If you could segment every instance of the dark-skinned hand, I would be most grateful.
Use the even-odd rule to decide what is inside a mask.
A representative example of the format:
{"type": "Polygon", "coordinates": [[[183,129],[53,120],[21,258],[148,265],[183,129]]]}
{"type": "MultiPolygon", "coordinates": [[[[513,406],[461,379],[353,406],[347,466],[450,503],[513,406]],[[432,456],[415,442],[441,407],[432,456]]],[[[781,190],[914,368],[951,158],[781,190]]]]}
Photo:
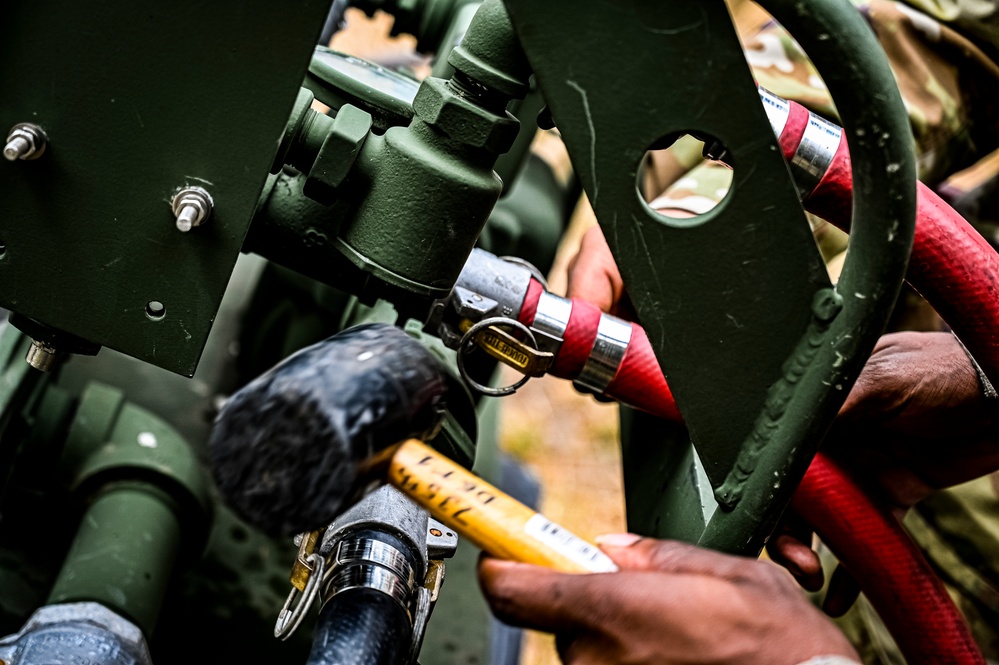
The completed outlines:
{"type": "MultiPolygon", "coordinates": [[[[871,496],[892,510],[900,520],[911,507],[937,491],[999,470],[999,448],[992,418],[976,372],[961,344],[948,332],[901,332],[883,335],[863,369],[824,442],[823,450],[845,463],[871,496]]],[[[815,591],[822,587],[823,575],[819,558],[812,548],[812,531],[795,514],[789,514],[767,547],[769,556],[788,568],[804,588],[815,591]]],[[[839,567],[832,577],[825,601],[826,612],[837,617],[849,608],[860,589],[839,567]]]]}
{"type": "Polygon", "coordinates": [[[639,538],[629,533],[597,539],[602,549],[619,565],[619,572],[602,574],[565,574],[541,567],[481,557],[478,569],[480,584],[494,615],[507,624],[555,634],[558,654],[565,665],[650,665],[730,663],[744,665],[796,665],[816,656],[837,655],[859,662],[856,652],[832,622],[810,603],[785,570],[770,562],[723,554],[678,542],[639,538]]]}

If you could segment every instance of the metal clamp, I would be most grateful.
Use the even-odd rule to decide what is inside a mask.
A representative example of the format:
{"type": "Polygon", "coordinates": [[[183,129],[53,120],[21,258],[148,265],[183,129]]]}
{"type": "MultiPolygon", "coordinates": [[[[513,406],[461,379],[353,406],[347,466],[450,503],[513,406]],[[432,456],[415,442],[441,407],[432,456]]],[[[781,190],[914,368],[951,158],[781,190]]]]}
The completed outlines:
{"type": "Polygon", "coordinates": [[[413,568],[404,555],[397,549],[386,543],[377,540],[364,538],[365,539],[353,539],[341,541],[335,557],[334,568],[349,565],[356,562],[369,562],[383,567],[393,572],[410,587],[414,586],[415,578],[413,568]]]}
{"type": "Polygon", "coordinates": [[[581,372],[574,383],[583,388],[599,393],[605,392],[615,376],[630,343],[633,328],[630,323],[616,317],[605,314],[600,317],[597,335],[594,344],[581,372]]]}
{"type": "Polygon", "coordinates": [[[292,607],[293,602],[300,592],[298,588],[293,587],[279,613],[274,630],[274,636],[281,640],[287,640],[297,629],[317,597],[325,574],[325,558],[314,551],[308,558],[308,562],[312,567],[300,601],[292,607]]]}
{"type": "Polygon", "coordinates": [[[842,139],[842,129],[811,112],[800,143],[791,161],[792,174],[802,200],[811,194],[824,176],[832,162],[842,139]]]}
{"type": "Polygon", "coordinates": [[[573,305],[571,300],[544,291],[539,298],[534,319],[530,327],[533,332],[537,333],[539,345],[541,350],[557,355],[564,340],[564,336],[570,319],[573,305]]]}
{"type": "Polygon", "coordinates": [[[322,597],[324,602],[338,594],[351,589],[366,588],[377,590],[396,600],[408,615],[412,617],[412,605],[416,583],[413,569],[403,553],[390,545],[381,541],[368,538],[359,538],[341,541],[338,547],[333,564],[326,573],[322,585],[322,597]]]}
{"type": "Polygon", "coordinates": [[[758,92],[768,119],[775,134],[778,138],[782,135],[789,118],[791,107],[789,102],[785,99],[778,96],[761,86],[758,86],[758,92]]]}

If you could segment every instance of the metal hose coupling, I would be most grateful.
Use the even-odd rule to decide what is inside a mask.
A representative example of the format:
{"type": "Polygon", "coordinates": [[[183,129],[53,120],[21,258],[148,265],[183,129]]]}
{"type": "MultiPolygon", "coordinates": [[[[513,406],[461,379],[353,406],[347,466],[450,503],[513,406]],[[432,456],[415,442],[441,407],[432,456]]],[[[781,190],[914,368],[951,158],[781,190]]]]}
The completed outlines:
{"type": "MultiPolygon", "coordinates": [[[[420,651],[427,624],[440,591],[444,575],[443,559],[453,556],[457,546],[457,536],[396,489],[386,485],[371,492],[336,520],[325,530],[317,547],[307,557],[314,564],[306,588],[315,583],[321,605],[309,665],[344,662],[371,663],[414,663],[420,651]]],[[[294,612],[302,615],[313,600],[306,597],[294,612]]],[[[297,626],[300,621],[297,616],[284,618],[285,624],[297,626]]]]}
{"type": "Polygon", "coordinates": [[[509,394],[518,388],[529,378],[551,373],[572,379],[578,388],[587,392],[603,393],[610,387],[626,356],[634,331],[632,323],[606,313],[592,312],[582,303],[574,313],[575,301],[550,293],[537,269],[524,261],[497,256],[476,247],[469,257],[450,296],[436,302],[424,328],[458,351],[459,370],[468,384],[483,394],[498,396],[509,394]],[[462,359],[475,346],[525,375],[520,381],[504,388],[493,388],[479,385],[463,371],[462,359]],[[567,334],[571,337],[569,346],[578,345],[580,335],[586,338],[578,367],[569,372],[559,373],[559,355],[566,343],[567,334]],[[575,315],[588,319],[594,315],[592,335],[570,327],[575,315]],[[529,324],[520,320],[527,302],[537,307],[529,324]]]}
{"type": "MultiPolygon", "coordinates": [[[[814,113],[809,111],[802,135],[794,153],[789,159],[792,175],[800,197],[804,200],[813,192],[829,169],[833,162],[839,149],[843,132],[842,128],[814,113]]],[[[758,85],[758,92],[775,135],[780,139],[787,128],[792,111],[792,103],[758,85]]]]}

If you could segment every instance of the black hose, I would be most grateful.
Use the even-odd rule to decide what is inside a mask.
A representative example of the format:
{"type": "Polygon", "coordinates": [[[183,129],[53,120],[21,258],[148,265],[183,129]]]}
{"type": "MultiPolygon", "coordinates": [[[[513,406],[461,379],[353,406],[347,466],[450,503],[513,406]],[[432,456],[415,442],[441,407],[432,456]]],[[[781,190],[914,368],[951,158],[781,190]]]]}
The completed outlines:
{"type": "Polygon", "coordinates": [[[424,578],[426,571],[420,559],[409,544],[400,539],[396,525],[390,523],[378,524],[377,520],[364,528],[346,535],[336,548],[337,565],[323,594],[325,601],[314,629],[312,649],[307,665],[406,665],[413,639],[413,619],[404,607],[415,608],[416,581],[424,578]],[[362,550],[376,541],[396,551],[402,558],[394,563],[383,554],[359,556],[345,545],[362,545],[362,550]],[[373,588],[380,572],[397,580],[392,596],[382,588],[373,588]]]}
{"type": "Polygon", "coordinates": [[[313,643],[307,665],[407,665],[413,641],[413,618],[409,612],[416,612],[419,583],[426,577],[426,567],[422,559],[401,532],[390,516],[374,516],[360,529],[346,532],[333,549],[334,568],[324,581],[323,604],[313,634],[313,643]],[[399,558],[367,549],[376,542],[399,554],[399,558]],[[395,584],[385,584],[388,578],[395,579],[395,584]]]}
{"type": "Polygon", "coordinates": [[[321,610],[314,630],[313,645],[306,665],[398,665],[405,662],[412,637],[412,628],[407,614],[395,600],[380,591],[367,588],[357,588],[344,591],[331,598],[321,610]]]}

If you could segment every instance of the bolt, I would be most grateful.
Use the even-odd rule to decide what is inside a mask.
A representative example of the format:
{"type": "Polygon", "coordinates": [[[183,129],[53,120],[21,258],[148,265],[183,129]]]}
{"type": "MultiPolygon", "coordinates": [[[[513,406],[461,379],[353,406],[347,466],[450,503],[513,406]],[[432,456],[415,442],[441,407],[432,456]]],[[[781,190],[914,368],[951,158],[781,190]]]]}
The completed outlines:
{"type": "Polygon", "coordinates": [[[209,193],[201,187],[191,186],[179,190],[174,196],[171,202],[172,211],[175,217],[177,229],[183,232],[188,232],[193,228],[201,225],[207,221],[213,209],[213,201],[209,193]]]}
{"type": "Polygon", "coordinates": [[[8,161],[27,160],[37,159],[44,153],[47,141],[46,136],[41,127],[32,123],[20,123],[13,126],[7,136],[4,151],[4,156],[8,161]]]}
{"type": "Polygon", "coordinates": [[[30,366],[42,372],[50,372],[56,365],[63,355],[57,348],[46,343],[33,340],[25,359],[30,366]]]}
{"type": "Polygon", "coordinates": [[[196,224],[201,213],[197,205],[187,204],[182,207],[176,220],[177,228],[183,232],[191,230],[196,224]]]}
{"type": "Polygon", "coordinates": [[[15,161],[28,153],[31,149],[31,145],[27,140],[20,136],[16,136],[11,140],[10,140],[5,148],[4,153],[5,158],[11,161],[15,161]]]}

